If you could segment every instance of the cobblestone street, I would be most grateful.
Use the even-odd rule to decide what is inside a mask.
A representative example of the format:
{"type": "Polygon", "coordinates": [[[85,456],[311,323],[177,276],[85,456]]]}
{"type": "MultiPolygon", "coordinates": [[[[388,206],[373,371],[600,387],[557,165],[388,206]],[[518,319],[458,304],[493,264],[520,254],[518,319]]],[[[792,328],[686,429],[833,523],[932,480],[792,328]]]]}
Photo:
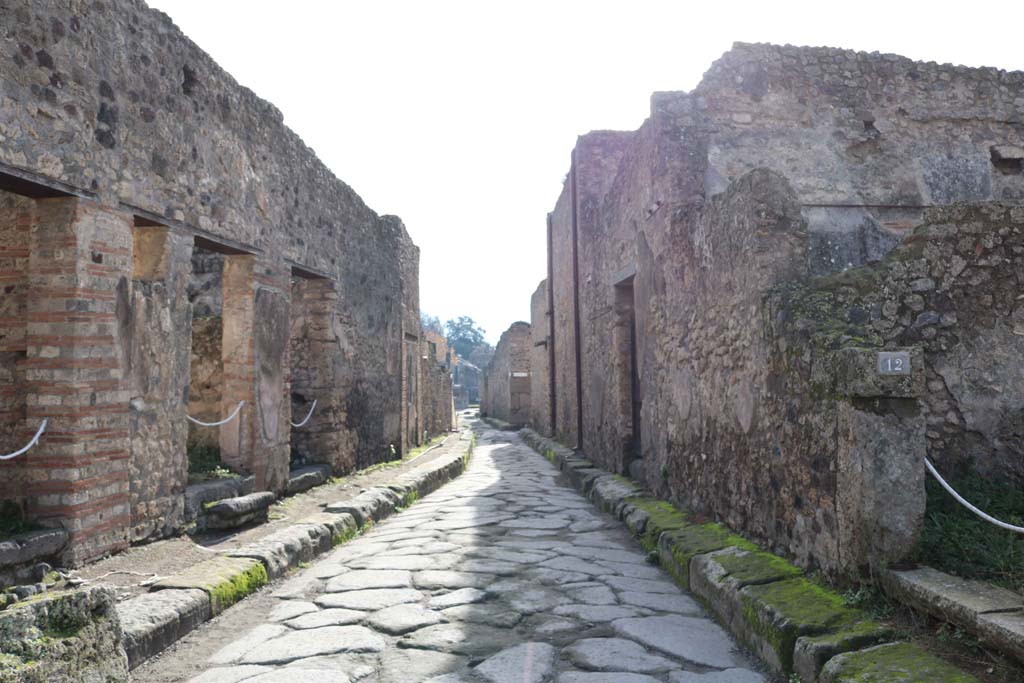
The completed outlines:
{"type": "MultiPolygon", "coordinates": [[[[277,681],[312,683],[382,682],[606,683],[756,683],[766,680],[722,629],[660,569],[648,563],[644,553],[617,522],[597,511],[590,502],[557,481],[557,470],[509,432],[483,431],[467,474],[325,557],[275,589],[260,620],[250,619],[250,629],[209,658],[195,683],[269,683],[277,681]]],[[[154,667],[166,670],[183,652],[166,654],[154,667]]]]}

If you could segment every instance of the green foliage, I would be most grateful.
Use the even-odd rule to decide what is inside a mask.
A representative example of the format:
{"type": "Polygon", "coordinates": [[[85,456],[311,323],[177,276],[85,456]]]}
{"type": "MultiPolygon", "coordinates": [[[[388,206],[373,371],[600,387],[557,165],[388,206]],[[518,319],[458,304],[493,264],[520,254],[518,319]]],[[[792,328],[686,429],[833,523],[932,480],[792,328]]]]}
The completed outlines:
{"type": "MultiPolygon", "coordinates": [[[[978,518],[958,503],[930,477],[927,483],[927,504],[924,526],[913,557],[919,562],[962,577],[986,580],[1018,592],[1024,592],[1024,540],[1018,535],[990,524],[978,518]]],[[[1010,482],[985,480],[975,474],[968,474],[950,483],[964,498],[993,516],[1014,525],[1024,525],[1024,488],[1014,487],[1010,482]]]]}
{"type": "Polygon", "coordinates": [[[220,470],[225,470],[222,466],[219,447],[207,445],[193,445],[187,450],[188,464],[188,470],[190,474],[214,475],[220,470]]]}
{"type": "Polygon", "coordinates": [[[484,332],[470,316],[461,316],[455,319],[448,320],[445,324],[445,332],[449,345],[455,350],[459,357],[468,359],[476,348],[486,344],[484,332]]]}
{"type": "Polygon", "coordinates": [[[38,527],[25,520],[21,507],[11,500],[0,501],[0,538],[11,536],[31,531],[38,527]]]}
{"type": "Polygon", "coordinates": [[[966,650],[975,655],[981,655],[985,652],[978,638],[972,634],[950,623],[946,622],[941,624],[936,632],[936,636],[939,642],[948,645],[952,645],[966,650]]]}
{"type": "Polygon", "coordinates": [[[862,584],[854,588],[847,589],[842,595],[845,606],[862,610],[872,619],[880,621],[889,619],[893,615],[894,606],[879,588],[873,584],[862,584]]]}
{"type": "Polygon", "coordinates": [[[215,606],[215,610],[219,612],[257,590],[268,583],[269,579],[264,565],[257,561],[253,566],[214,587],[211,592],[211,600],[215,606]]]}
{"type": "Polygon", "coordinates": [[[442,335],[445,335],[444,328],[439,318],[440,317],[430,315],[424,312],[421,312],[421,326],[424,331],[432,331],[442,335]]]}

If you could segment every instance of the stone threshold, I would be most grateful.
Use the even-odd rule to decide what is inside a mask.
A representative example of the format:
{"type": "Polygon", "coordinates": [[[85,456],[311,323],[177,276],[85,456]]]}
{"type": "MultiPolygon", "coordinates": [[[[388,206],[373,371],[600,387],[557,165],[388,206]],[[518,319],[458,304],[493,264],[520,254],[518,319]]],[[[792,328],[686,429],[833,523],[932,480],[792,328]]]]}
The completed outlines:
{"type": "Polygon", "coordinates": [[[129,669],[135,668],[235,603],[291,570],[354,538],[374,524],[405,508],[463,473],[473,450],[472,433],[466,430],[447,455],[402,474],[387,484],[368,488],[353,499],[329,505],[320,513],[315,514],[239,548],[226,551],[155,583],[150,592],[116,604],[116,609],[123,633],[123,645],[127,654],[129,669]]]}
{"type": "Polygon", "coordinates": [[[923,566],[907,570],[887,570],[881,574],[881,586],[889,597],[918,611],[959,626],[993,648],[1024,663],[1024,595],[980,581],[969,580],[947,574],[929,567],[923,566]]]}
{"type": "Polygon", "coordinates": [[[802,570],[783,558],[767,552],[720,524],[690,520],[688,514],[665,501],[659,500],[627,477],[611,474],[572,450],[527,428],[518,432],[523,441],[558,467],[576,489],[604,511],[621,520],[646,551],[653,553],[679,586],[693,594],[737,640],[759,656],[773,672],[806,683],[852,683],[864,681],[926,680],[935,683],[971,683],[977,680],[912,643],[898,642],[896,632],[870,618],[863,611],[846,606],[841,595],[807,578],[802,570]]]}

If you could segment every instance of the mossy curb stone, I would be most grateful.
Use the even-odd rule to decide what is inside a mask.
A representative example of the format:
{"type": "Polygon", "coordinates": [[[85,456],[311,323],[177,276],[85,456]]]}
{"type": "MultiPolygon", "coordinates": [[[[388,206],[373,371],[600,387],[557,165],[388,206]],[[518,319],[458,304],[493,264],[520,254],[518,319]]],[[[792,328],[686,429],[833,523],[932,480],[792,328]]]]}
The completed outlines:
{"type": "MultiPolygon", "coordinates": [[[[758,654],[775,672],[785,675],[796,673],[803,683],[819,683],[823,665],[844,653],[880,645],[896,637],[892,630],[867,618],[863,612],[846,606],[842,596],[804,577],[804,571],[782,558],[765,551],[720,524],[698,522],[689,513],[651,495],[629,479],[593,467],[584,457],[526,428],[519,433],[522,439],[565,473],[571,484],[600,508],[624,522],[633,536],[650,552],[656,549],[661,567],[670,573],[678,585],[691,591],[740,640],[758,654]]],[[[881,683],[889,678],[864,678],[881,683]]],[[[983,616],[1007,618],[1004,613],[983,616]]]]}
{"type": "Polygon", "coordinates": [[[826,664],[819,678],[820,683],[977,683],[976,679],[929,654],[919,647],[909,643],[897,643],[877,646],[854,652],[837,655],[826,664]]]}
{"type": "Polygon", "coordinates": [[[201,589],[210,596],[211,614],[215,616],[234,603],[252,593],[268,582],[267,572],[262,562],[256,559],[221,556],[197,564],[173,576],[162,580],[153,586],[151,590],[182,589],[201,589]]]}

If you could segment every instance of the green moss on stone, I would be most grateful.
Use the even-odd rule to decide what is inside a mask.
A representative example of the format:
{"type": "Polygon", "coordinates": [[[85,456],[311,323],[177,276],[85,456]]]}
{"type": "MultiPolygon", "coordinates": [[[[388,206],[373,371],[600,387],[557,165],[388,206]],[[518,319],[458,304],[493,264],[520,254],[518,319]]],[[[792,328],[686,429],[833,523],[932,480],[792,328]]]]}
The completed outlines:
{"type": "Polygon", "coordinates": [[[740,592],[743,602],[743,617],[752,632],[768,644],[775,653],[785,673],[791,673],[793,664],[793,653],[796,639],[803,635],[815,635],[840,629],[864,619],[863,613],[846,607],[842,596],[803,578],[797,578],[760,585],[749,586],[740,592]]]}
{"type": "Polygon", "coordinates": [[[898,643],[877,646],[863,650],[838,655],[828,662],[822,672],[821,680],[831,683],[976,683],[976,679],[930,654],[918,646],[910,643],[898,643]]]}
{"type": "Polygon", "coordinates": [[[648,514],[648,519],[644,533],[638,538],[644,550],[650,552],[657,549],[660,536],[663,532],[680,529],[688,526],[686,519],[686,514],[667,502],[646,496],[628,497],[626,502],[648,514]]]}
{"type": "Polygon", "coordinates": [[[356,527],[346,527],[343,531],[332,536],[332,547],[344,544],[356,536],[360,532],[356,527]]]}
{"type": "Polygon", "coordinates": [[[759,549],[753,544],[720,525],[712,523],[692,524],[679,529],[666,532],[664,539],[660,544],[662,551],[662,564],[683,588],[689,588],[689,563],[694,556],[730,547],[736,547],[744,550],[755,551],[759,549]]]}
{"type": "Polygon", "coordinates": [[[216,614],[254,592],[268,583],[268,576],[265,568],[262,563],[257,562],[247,569],[214,586],[210,592],[213,608],[216,614]]]}
{"type": "Polygon", "coordinates": [[[412,505],[418,501],[419,497],[418,491],[414,490],[406,494],[403,498],[402,503],[402,507],[406,508],[412,505]]]}
{"type": "Polygon", "coordinates": [[[782,558],[767,552],[756,551],[732,554],[726,553],[715,556],[715,561],[741,586],[753,585],[802,576],[803,572],[799,568],[782,558]]]}

